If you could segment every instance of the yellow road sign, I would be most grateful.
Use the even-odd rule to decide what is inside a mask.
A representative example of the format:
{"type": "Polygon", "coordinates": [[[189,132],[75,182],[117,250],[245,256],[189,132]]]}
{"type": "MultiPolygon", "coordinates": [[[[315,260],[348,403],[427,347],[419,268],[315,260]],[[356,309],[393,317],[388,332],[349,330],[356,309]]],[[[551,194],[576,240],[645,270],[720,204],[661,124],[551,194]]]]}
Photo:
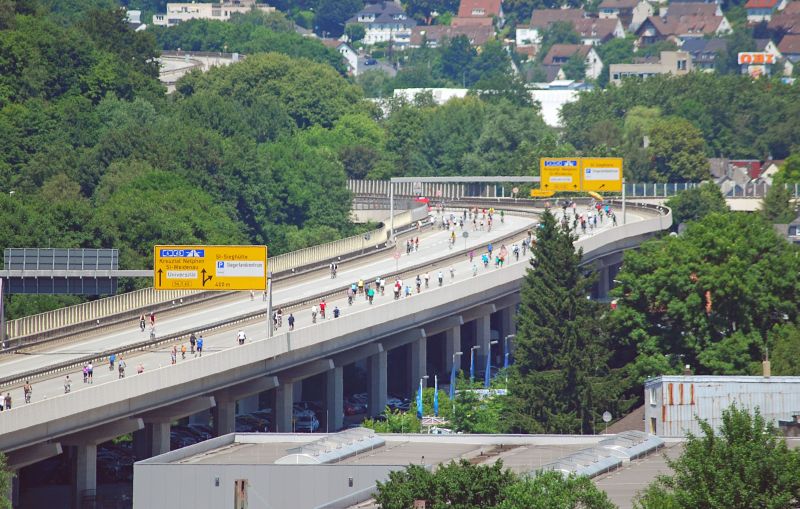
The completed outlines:
{"type": "Polygon", "coordinates": [[[582,158],[582,189],[586,191],[618,192],[622,190],[623,166],[623,162],[622,158],[582,158]]]}
{"type": "Polygon", "coordinates": [[[539,189],[531,189],[530,193],[531,197],[550,197],[554,195],[556,193],[553,191],[546,191],[539,189]]]}
{"type": "Polygon", "coordinates": [[[265,290],[267,283],[267,246],[154,246],[154,288],[162,290],[182,289],[199,290],[265,290]]]}
{"type": "Polygon", "coordinates": [[[580,191],[581,164],[579,158],[541,158],[540,163],[541,187],[542,191],[568,191],[575,192],[580,191]]]}

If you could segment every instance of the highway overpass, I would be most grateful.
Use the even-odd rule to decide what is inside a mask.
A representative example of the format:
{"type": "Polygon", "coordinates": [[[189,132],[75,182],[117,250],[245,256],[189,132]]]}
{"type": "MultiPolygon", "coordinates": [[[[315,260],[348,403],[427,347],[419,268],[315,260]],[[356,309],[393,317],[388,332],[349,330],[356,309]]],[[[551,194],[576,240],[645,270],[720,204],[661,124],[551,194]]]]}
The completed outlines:
{"type": "MultiPolygon", "coordinates": [[[[145,353],[129,357],[128,377],[119,380],[103,366],[96,366],[97,383],[83,388],[76,370],[62,367],[94,353],[141,342],[132,322],[127,330],[47,350],[31,357],[43,376],[35,382],[34,403],[18,406],[0,415],[0,450],[8,452],[12,468],[20,468],[73,447],[77,495],[96,486],[96,445],[125,433],[136,432],[136,439],[149,456],[168,451],[171,421],[212,409],[216,434],[233,432],[236,403],[270,390],[276,431],[291,431],[292,405],[305,380],[315,380],[324,396],[331,431],[340,427],[343,401],[343,367],[358,361],[366,361],[370,412],[377,413],[384,407],[390,383],[412,389],[424,374],[447,373],[456,353],[480,345],[481,358],[491,351],[492,330],[500,337],[514,333],[513,315],[526,265],[524,258],[501,269],[490,267],[473,276],[463,251],[478,250],[488,241],[509,243],[524,236],[533,218],[509,216],[494,232],[472,232],[465,249],[448,250],[445,231],[420,235],[421,250],[396,260],[385,255],[378,261],[355,262],[351,268],[343,267],[338,281],[323,276],[290,278],[275,299],[297,314],[297,328],[267,339],[264,322],[255,320],[263,304],[240,295],[238,300],[197,304],[195,311],[158,322],[159,334],[168,329],[166,342],[145,347],[145,353]],[[445,284],[396,301],[387,295],[372,306],[360,300],[351,309],[342,298],[330,298],[356,278],[399,273],[405,281],[426,270],[435,278],[439,269],[445,273],[445,284]],[[207,355],[168,365],[169,347],[192,330],[207,330],[207,355]],[[338,304],[344,316],[311,324],[307,308],[322,295],[329,295],[330,309],[338,304]],[[64,395],[60,384],[66,372],[74,378],[74,392],[64,395]],[[250,340],[242,347],[235,345],[234,336],[236,327],[244,328],[250,340]],[[141,376],[133,374],[140,357],[146,359],[147,368],[141,376]],[[456,277],[448,274],[452,265],[456,277]]],[[[629,211],[629,223],[613,228],[608,226],[577,241],[587,260],[601,263],[601,281],[608,285],[609,274],[604,259],[617,259],[622,251],[671,226],[670,211],[636,207],[629,211]]],[[[3,372],[31,373],[28,361],[2,360],[3,372]]]]}

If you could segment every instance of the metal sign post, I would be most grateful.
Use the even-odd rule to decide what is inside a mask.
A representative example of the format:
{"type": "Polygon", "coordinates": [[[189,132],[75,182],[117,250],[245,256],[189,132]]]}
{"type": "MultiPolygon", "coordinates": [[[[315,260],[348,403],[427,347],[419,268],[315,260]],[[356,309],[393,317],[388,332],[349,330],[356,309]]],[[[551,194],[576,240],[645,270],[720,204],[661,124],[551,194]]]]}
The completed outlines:
{"type": "Polygon", "coordinates": [[[622,178],[622,225],[626,224],[626,197],[625,182],[625,178],[622,178]]]}
{"type": "Polygon", "coordinates": [[[6,346],[6,326],[4,310],[4,279],[0,277],[0,349],[5,350],[6,346]]]}
{"type": "Polygon", "coordinates": [[[272,308],[273,310],[272,289],[272,281],[273,275],[271,271],[268,272],[267,284],[268,304],[267,308],[268,332],[268,338],[272,337],[274,333],[274,326],[273,315],[272,308]]]}
{"type": "Polygon", "coordinates": [[[390,179],[390,219],[389,238],[388,240],[394,243],[394,182],[390,179]]]}

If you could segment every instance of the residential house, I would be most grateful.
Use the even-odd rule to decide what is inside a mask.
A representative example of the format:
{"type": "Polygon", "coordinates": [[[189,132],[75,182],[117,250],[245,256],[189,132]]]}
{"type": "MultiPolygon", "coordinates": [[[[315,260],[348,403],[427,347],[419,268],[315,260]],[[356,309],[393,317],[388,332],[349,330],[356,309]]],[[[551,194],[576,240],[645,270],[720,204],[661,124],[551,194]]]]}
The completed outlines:
{"type": "Polygon", "coordinates": [[[559,21],[564,21],[572,23],[586,17],[586,12],[582,9],[535,9],[532,14],[530,25],[518,25],[516,31],[516,42],[518,47],[529,46],[533,45],[537,46],[541,43],[542,33],[546,29],[552,24],[559,21]]]}
{"type": "Polygon", "coordinates": [[[395,2],[387,1],[379,3],[367,5],[353,17],[347,20],[347,24],[362,24],[365,28],[365,36],[363,40],[364,44],[371,45],[381,42],[392,42],[399,50],[409,45],[412,28],[417,25],[416,21],[408,17],[402,7],[395,2]]]}
{"type": "Polygon", "coordinates": [[[625,32],[621,20],[615,19],[582,18],[572,21],[573,26],[575,30],[581,37],[582,44],[591,46],[603,44],[614,38],[625,38],[625,32]]]}
{"type": "Polygon", "coordinates": [[[665,17],[651,16],[646,19],[635,32],[637,39],[637,46],[643,46],[666,40],[674,42],[680,47],[686,40],[694,38],[710,37],[727,34],[732,30],[730,24],[724,16],[713,16],[691,15],[676,17],[669,14],[665,17]]]}
{"type": "Polygon", "coordinates": [[[767,26],[770,31],[777,34],[800,34],[800,1],[795,0],[788,3],[785,8],[772,16],[767,26]]]}
{"type": "Polygon", "coordinates": [[[747,20],[754,23],[766,21],[770,21],[774,13],[778,10],[782,10],[786,5],[786,0],[748,0],[744,7],[747,12],[747,20]]]}
{"type": "Polygon", "coordinates": [[[193,2],[181,3],[166,3],[166,13],[153,15],[153,24],[160,26],[174,26],[182,22],[194,19],[203,19],[228,21],[233,14],[244,14],[254,9],[267,13],[274,12],[275,8],[265,4],[256,3],[256,0],[234,0],[223,3],[197,3],[193,2]]]}
{"type": "Polygon", "coordinates": [[[133,31],[137,32],[142,31],[147,29],[147,25],[141,22],[141,10],[126,10],[126,21],[128,25],[133,31]]]}
{"type": "Polygon", "coordinates": [[[341,54],[347,64],[349,73],[355,76],[359,74],[358,55],[356,50],[347,43],[336,39],[322,39],[322,43],[327,47],[334,49],[341,54]]]}
{"type": "Polygon", "coordinates": [[[480,18],[497,19],[499,27],[504,25],[504,16],[502,8],[502,0],[461,0],[456,18],[480,18]]]}
{"type": "Polygon", "coordinates": [[[602,62],[594,48],[588,45],[568,44],[554,44],[543,59],[543,64],[546,66],[552,65],[561,67],[575,55],[577,54],[583,59],[585,66],[585,77],[591,79],[597,79],[601,74],[603,67],[602,62]]]}
{"type": "Polygon", "coordinates": [[[626,64],[610,64],[610,82],[619,85],[622,79],[629,77],[637,77],[645,79],[652,76],[665,74],[676,75],[684,75],[692,71],[693,67],[691,57],[687,52],[681,51],[661,51],[659,61],[652,61],[655,59],[635,59],[634,63],[626,64]]]}
{"type": "Polygon", "coordinates": [[[430,26],[417,26],[413,28],[410,41],[410,47],[414,48],[418,48],[425,45],[429,47],[440,47],[445,39],[450,40],[458,36],[463,35],[467,37],[472,46],[481,46],[494,36],[494,30],[492,26],[457,26],[434,25],[430,26]]]}
{"type": "Polygon", "coordinates": [[[687,39],[680,49],[691,55],[693,67],[698,70],[706,72],[713,72],[715,68],[717,58],[720,53],[724,53],[727,48],[727,40],[718,38],[707,39],[703,38],[687,39]]]}
{"type": "Polygon", "coordinates": [[[652,4],[645,0],[604,0],[600,3],[598,15],[600,19],[619,19],[626,30],[633,32],[649,16],[654,15],[654,9],[652,4]]]}
{"type": "Polygon", "coordinates": [[[476,17],[454,17],[451,21],[450,26],[457,27],[489,27],[494,28],[494,22],[493,18],[483,17],[484,18],[476,17]]]}
{"type": "Polygon", "coordinates": [[[755,39],[755,52],[761,52],[773,55],[774,60],[784,76],[791,76],[793,73],[794,64],[784,57],[774,42],[770,39],[755,39]]]}
{"type": "Polygon", "coordinates": [[[764,162],[762,166],[762,171],[759,177],[759,179],[765,182],[770,186],[772,185],[773,178],[776,173],[780,170],[780,167],[784,164],[785,160],[769,160],[764,162]]]}
{"type": "Polygon", "coordinates": [[[795,64],[800,61],[800,34],[789,34],[784,36],[778,45],[777,48],[786,59],[792,63],[795,64]]]}

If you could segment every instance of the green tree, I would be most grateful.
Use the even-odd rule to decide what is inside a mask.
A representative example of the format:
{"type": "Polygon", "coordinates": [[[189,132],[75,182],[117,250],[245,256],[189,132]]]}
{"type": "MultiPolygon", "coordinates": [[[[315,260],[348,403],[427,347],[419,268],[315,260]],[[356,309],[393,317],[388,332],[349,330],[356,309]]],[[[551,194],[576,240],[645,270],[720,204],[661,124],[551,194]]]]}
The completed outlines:
{"type": "Polygon", "coordinates": [[[409,0],[404,3],[407,14],[423,24],[430,24],[434,19],[432,14],[437,12],[440,16],[447,12],[453,13],[458,11],[459,4],[459,0],[409,0]]]}
{"type": "Polygon", "coordinates": [[[541,35],[542,37],[541,46],[538,54],[543,58],[554,44],[580,44],[581,40],[580,36],[575,30],[571,22],[563,21],[556,21],[543,30],[541,35]]]}
{"type": "Polygon", "coordinates": [[[605,88],[609,81],[609,74],[610,64],[629,63],[633,62],[635,37],[630,35],[623,38],[615,38],[595,48],[599,54],[600,59],[603,63],[603,70],[598,80],[598,86],[605,88]]]}
{"type": "Polygon", "coordinates": [[[652,176],[654,180],[663,182],[692,181],[706,180],[710,175],[705,142],[700,131],[689,122],[682,118],[672,117],[657,121],[649,131],[650,143],[647,151],[654,163],[652,176]]]}
{"type": "Polygon", "coordinates": [[[410,465],[406,469],[391,472],[386,482],[377,482],[377,492],[375,499],[382,509],[406,509],[413,506],[414,500],[426,500],[430,507],[456,507],[462,509],[482,509],[494,507],[503,499],[502,492],[515,481],[516,477],[511,471],[503,468],[503,464],[500,460],[490,466],[472,465],[469,461],[461,459],[458,463],[454,462],[439,466],[433,474],[422,465],[410,465]]]}
{"type": "Polygon", "coordinates": [[[345,30],[345,34],[348,38],[350,42],[356,42],[360,41],[364,38],[366,34],[366,30],[363,24],[357,23],[351,23],[346,25],[345,30]]]}
{"type": "Polygon", "coordinates": [[[701,219],[709,214],[726,212],[729,210],[724,198],[718,186],[712,183],[705,183],[696,188],[685,190],[670,199],[664,204],[672,209],[673,219],[674,224],[678,224],[701,219]]]}
{"type": "Polygon", "coordinates": [[[615,278],[621,282],[611,293],[619,301],[613,317],[616,357],[620,364],[626,364],[637,385],[649,376],[680,371],[684,363],[692,365],[698,374],[753,374],[760,371],[760,362],[765,354],[767,334],[778,320],[796,321],[800,263],[796,255],[797,249],[782,238],[760,216],[732,213],[712,213],[702,219],[690,222],[682,235],[645,242],[636,252],[626,252],[622,269],[615,278]]]}
{"type": "Polygon", "coordinates": [[[6,458],[4,454],[0,451],[0,495],[0,509],[12,509],[11,500],[9,500],[7,494],[11,493],[12,473],[7,469],[6,458]]]}
{"type": "Polygon", "coordinates": [[[792,201],[792,196],[788,189],[783,185],[771,185],[762,201],[761,210],[762,216],[768,221],[772,223],[785,224],[789,223],[795,219],[797,215],[797,211],[792,201]]]}
{"type": "Polygon", "coordinates": [[[587,299],[591,283],[579,266],[582,254],[573,247],[575,236],[558,224],[554,216],[546,211],[542,216],[532,253],[531,265],[523,283],[516,341],[515,364],[512,368],[509,382],[510,396],[507,420],[510,429],[515,432],[578,433],[593,433],[598,412],[602,412],[613,397],[609,374],[606,335],[599,317],[599,306],[587,299]]]}
{"type": "Polygon", "coordinates": [[[772,374],[780,376],[800,376],[800,328],[794,323],[778,324],[769,332],[768,341],[770,345],[770,354],[772,374]]]}
{"type": "Polygon", "coordinates": [[[640,509],[661,508],[687,509],[700,507],[734,509],[764,508],[785,509],[795,508],[800,494],[800,452],[788,449],[785,441],[772,422],[764,420],[757,408],[752,415],[746,409],[733,406],[723,411],[721,427],[717,431],[706,421],[701,421],[702,436],[688,435],[682,455],[677,460],[666,460],[674,473],[659,478],[639,497],[636,504],[640,509]]]}
{"type": "Polygon", "coordinates": [[[344,31],[346,21],[359,11],[363,6],[363,0],[319,0],[317,4],[315,20],[316,30],[321,36],[323,32],[332,37],[339,37],[344,31]]]}
{"type": "Polygon", "coordinates": [[[544,471],[531,478],[524,478],[508,486],[503,493],[504,499],[497,505],[497,509],[616,509],[615,505],[608,500],[608,495],[597,487],[589,478],[571,476],[565,478],[560,472],[550,471],[544,471]]]}
{"type": "Polygon", "coordinates": [[[586,65],[585,59],[578,53],[574,53],[562,67],[566,78],[567,79],[578,81],[585,79],[586,65]]]}
{"type": "Polygon", "coordinates": [[[470,43],[468,38],[464,35],[460,35],[453,38],[444,48],[441,54],[442,70],[444,76],[456,83],[460,83],[464,86],[468,86],[472,83],[467,81],[470,70],[477,53],[470,43]]]}
{"type": "Polygon", "coordinates": [[[788,184],[792,185],[800,183],[800,153],[796,153],[789,156],[780,167],[778,172],[773,177],[773,185],[784,185],[788,184]]]}

